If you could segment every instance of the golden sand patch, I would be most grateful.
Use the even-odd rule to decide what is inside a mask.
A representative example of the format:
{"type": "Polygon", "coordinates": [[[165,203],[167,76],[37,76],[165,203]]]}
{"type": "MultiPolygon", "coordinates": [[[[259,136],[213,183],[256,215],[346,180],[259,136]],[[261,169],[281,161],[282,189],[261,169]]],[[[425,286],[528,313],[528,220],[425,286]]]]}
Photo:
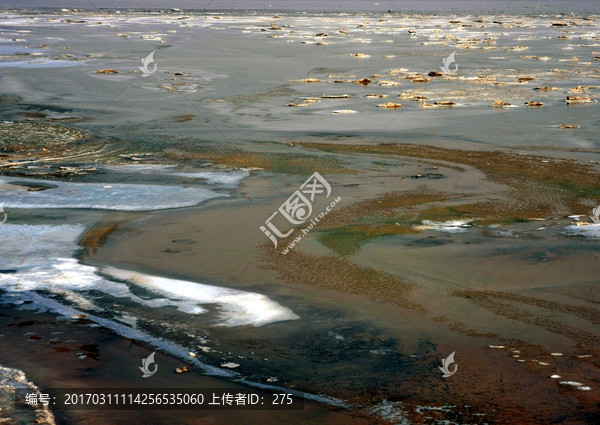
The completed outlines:
{"type": "Polygon", "coordinates": [[[82,247],[86,248],[89,254],[94,253],[107,236],[114,232],[118,228],[118,223],[112,223],[107,225],[101,226],[95,226],[86,233],[82,238],[79,243],[82,247]]]}

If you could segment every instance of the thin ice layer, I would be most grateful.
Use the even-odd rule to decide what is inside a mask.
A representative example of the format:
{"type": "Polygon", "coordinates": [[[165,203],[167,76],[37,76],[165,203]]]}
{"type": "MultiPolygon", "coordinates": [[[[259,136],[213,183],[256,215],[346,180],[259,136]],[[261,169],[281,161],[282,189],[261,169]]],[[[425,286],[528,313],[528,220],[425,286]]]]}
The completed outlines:
{"type": "Polygon", "coordinates": [[[70,182],[38,180],[3,177],[0,180],[0,197],[5,203],[4,208],[81,208],[132,211],[154,210],[192,206],[208,199],[225,196],[211,190],[202,188],[156,185],[126,184],[78,183],[70,182]],[[47,185],[47,189],[39,191],[27,191],[26,184],[47,185]]]}
{"type": "Polygon", "coordinates": [[[260,326],[279,321],[299,319],[300,318],[289,309],[280,305],[262,294],[248,292],[187,281],[153,276],[141,273],[119,269],[112,267],[103,268],[103,273],[114,278],[130,282],[171,299],[182,300],[191,300],[201,304],[219,304],[221,308],[220,316],[223,324],[227,326],[238,326],[251,324],[255,326],[260,326]]]}
{"type": "Polygon", "coordinates": [[[0,289],[10,292],[41,290],[59,293],[81,308],[92,310],[97,309],[87,291],[94,290],[119,298],[128,298],[139,304],[154,308],[173,306],[187,314],[202,314],[208,312],[202,305],[215,304],[219,312],[218,325],[231,326],[251,325],[260,326],[279,321],[298,319],[296,315],[289,309],[261,294],[248,292],[192,282],[165,278],[108,267],[100,275],[96,267],[80,264],[73,256],[78,248],[76,243],[85,228],[79,225],[18,225],[6,224],[1,227],[4,242],[0,246],[0,289]],[[153,298],[142,298],[131,292],[129,284],[141,285],[158,296],[153,298]]]}

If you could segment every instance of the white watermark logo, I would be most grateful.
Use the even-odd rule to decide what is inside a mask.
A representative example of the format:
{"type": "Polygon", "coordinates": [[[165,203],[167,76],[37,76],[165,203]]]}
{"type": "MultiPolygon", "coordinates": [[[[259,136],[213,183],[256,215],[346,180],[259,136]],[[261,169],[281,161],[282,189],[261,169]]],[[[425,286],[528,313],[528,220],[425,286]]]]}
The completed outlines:
{"type": "Polygon", "coordinates": [[[154,363],[155,363],[154,358],[156,352],[152,352],[147,358],[142,359],[142,367],[138,367],[143,372],[143,376],[141,377],[145,378],[149,377],[153,375],[157,372],[158,367],[157,363],[152,371],[148,368],[154,363]]]}
{"type": "Polygon", "coordinates": [[[589,217],[592,221],[593,222],[597,224],[600,224],[600,206],[593,208],[592,212],[593,216],[589,216],[589,217]]]}
{"type": "Polygon", "coordinates": [[[458,69],[458,65],[455,61],[455,57],[456,51],[455,51],[443,60],[443,66],[439,68],[443,71],[443,72],[451,74],[456,73],[458,69]],[[450,71],[450,65],[454,63],[455,64],[454,69],[450,71]]]}
{"type": "Polygon", "coordinates": [[[454,366],[454,370],[450,371],[449,367],[453,362],[454,364],[454,358],[455,352],[452,352],[447,358],[443,359],[442,360],[443,367],[439,367],[440,370],[444,373],[443,377],[446,378],[451,376],[457,372],[458,366],[456,363],[454,366]]]}
{"type": "MultiPolygon", "coordinates": [[[[286,233],[281,232],[272,221],[279,213],[292,225],[300,225],[304,223],[312,216],[313,210],[313,203],[316,195],[324,195],[326,200],[331,194],[331,186],[318,172],[314,172],[302,185],[299,189],[282,204],[277,211],[270,216],[265,222],[265,225],[261,225],[260,230],[273,242],[275,250],[278,245],[278,238],[287,238],[295,229],[291,229],[286,233]]],[[[307,228],[301,229],[302,234],[295,238],[293,242],[282,253],[287,254],[302,238],[312,230],[313,226],[317,223],[342,199],[338,196],[324,211],[312,218],[307,228]]]]}
{"type": "Polygon", "coordinates": [[[151,53],[141,60],[142,64],[142,66],[138,66],[138,69],[143,73],[142,77],[147,77],[152,75],[156,72],[157,68],[157,64],[155,63],[154,62],[154,55],[155,51],[152,51],[151,53]],[[151,70],[148,69],[149,65],[151,64],[154,63],[154,68],[151,70]]]}
{"type": "Polygon", "coordinates": [[[4,212],[4,202],[0,202],[0,217],[3,213],[3,217],[1,222],[0,220],[0,224],[4,224],[6,222],[7,218],[7,214],[8,213],[4,212]]]}

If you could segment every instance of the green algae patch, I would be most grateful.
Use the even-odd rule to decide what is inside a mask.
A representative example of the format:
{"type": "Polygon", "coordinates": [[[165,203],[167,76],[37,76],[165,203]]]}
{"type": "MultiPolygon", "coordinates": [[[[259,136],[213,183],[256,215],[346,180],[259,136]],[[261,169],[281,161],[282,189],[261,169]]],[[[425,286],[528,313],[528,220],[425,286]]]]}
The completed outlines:
{"type": "Polygon", "coordinates": [[[350,255],[356,252],[365,244],[378,237],[401,234],[415,234],[419,231],[413,227],[421,222],[418,218],[412,217],[415,213],[410,213],[415,207],[436,203],[449,199],[450,195],[433,192],[393,192],[384,194],[380,197],[358,202],[331,213],[327,220],[317,231],[319,242],[328,248],[343,256],[350,255]]]}
{"type": "Polygon", "coordinates": [[[419,232],[411,226],[399,224],[386,224],[360,225],[327,229],[318,231],[318,239],[320,243],[335,252],[343,256],[351,255],[358,251],[363,245],[381,236],[388,236],[398,234],[414,234],[419,232]]]}

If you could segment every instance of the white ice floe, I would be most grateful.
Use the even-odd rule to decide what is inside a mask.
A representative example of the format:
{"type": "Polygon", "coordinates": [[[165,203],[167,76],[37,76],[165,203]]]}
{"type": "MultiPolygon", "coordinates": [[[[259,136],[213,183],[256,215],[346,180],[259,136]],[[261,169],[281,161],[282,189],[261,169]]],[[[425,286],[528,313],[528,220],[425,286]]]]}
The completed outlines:
{"type": "Polygon", "coordinates": [[[559,381],[559,384],[562,385],[571,387],[574,389],[582,391],[590,391],[591,387],[585,385],[579,382],[573,381],[559,381]]]}
{"type": "Polygon", "coordinates": [[[289,309],[282,306],[261,294],[242,291],[187,281],[154,276],[131,271],[123,270],[112,267],[102,269],[103,273],[113,278],[129,282],[166,297],[171,300],[180,300],[185,303],[179,306],[181,310],[188,311],[190,302],[203,305],[210,304],[217,304],[220,308],[220,324],[228,326],[236,326],[249,325],[260,326],[279,321],[294,320],[300,318],[289,309]]]}
{"type": "Polygon", "coordinates": [[[40,393],[38,387],[33,383],[28,380],[24,372],[20,370],[6,367],[0,365],[0,417],[0,423],[16,424],[21,425],[31,424],[54,425],[55,423],[54,416],[47,406],[41,405],[35,407],[19,406],[24,408],[16,408],[14,397],[16,390],[22,390],[26,392],[35,394],[39,397],[40,393]]]}
{"type": "Polygon", "coordinates": [[[395,425],[411,425],[411,423],[406,417],[406,412],[402,409],[403,405],[399,402],[395,402],[384,400],[381,403],[371,408],[370,413],[374,414],[391,423],[395,425]]]}
{"type": "Polygon", "coordinates": [[[129,164],[125,165],[120,165],[104,166],[103,168],[109,170],[124,173],[128,173],[132,172],[146,174],[155,174],[159,173],[166,174],[170,176],[180,177],[192,179],[201,179],[210,184],[216,184],[228,186],[236,186],[242,180],[250,175],[250,171],[243,169],[228,171],[175,171],[176,165],[162,164],[129,164]]]}
{"type": "Polygon", "coordinates": [[[170,175],[192,179],[201,179],[205,180],[210,184],[219,184],[229,186],[236,186],[240,181],[249,176],[249,171],[245,170],[238,170],[240,171],[226,172],[214,172],[210,171],[198,172],[180,172],[170,173],[170,175]]]}
{"type": "Polygon", "coordinates": [[[581,236],[586,238],[595,239],[600,239],[600,224],[593,223],[595,224],[577,225],[569,225],[564,228],[572,235],[581,236]]]}
{"type": "Polygon", "coordinates": [[[3,242],[0,246],[0,289],[10,292],[19,292],[43,290],[59,294],[82,309],[97,310],[88,291],[94,290],[119,298],[128,298],[139,304],[155,308],[173,306],[189,315],[206,313],[208,304],[216,307],[219,319],[216,325],[233,326],[251,325],[260,326],[279,321],[299,319],[291,310],[261,294],[181,280],[171,279],[108,267],[99,274],[96,267],[81,264],[73,257],[78,249],[76,242],[84,231],[83,225],[21,225],[5,224],[1,227],[3,242]],[[159,296],[155,298],[141,298],[132,292],[129,285],[121,281],[143,287],[159,296]]]}
{"type": "Polygon", "coordinates": [[[204,188],[169,186],[163,185],[84,183],[14,178],[15,177],[0,177],[0,197],[4,202],[5,209],[14,208],[32,209],[57,208],[98,209],[133,211],[156,210],[192,206],[212,198],[227,196],[204,188]],[[38,184],[47,185],[47,189],[39,191],[27,191],[27,185],[38,184]]]}
{"type": "Polygon", "coordinates": [[[472,226],[471,221],[467,220],[451,220],[443,222],[439,222],[427,220],[423,220],[421,225],[415,227],[415,229],[420,230],[433,230],[450,233],[462,233],[467,231],[472,226]]]}

